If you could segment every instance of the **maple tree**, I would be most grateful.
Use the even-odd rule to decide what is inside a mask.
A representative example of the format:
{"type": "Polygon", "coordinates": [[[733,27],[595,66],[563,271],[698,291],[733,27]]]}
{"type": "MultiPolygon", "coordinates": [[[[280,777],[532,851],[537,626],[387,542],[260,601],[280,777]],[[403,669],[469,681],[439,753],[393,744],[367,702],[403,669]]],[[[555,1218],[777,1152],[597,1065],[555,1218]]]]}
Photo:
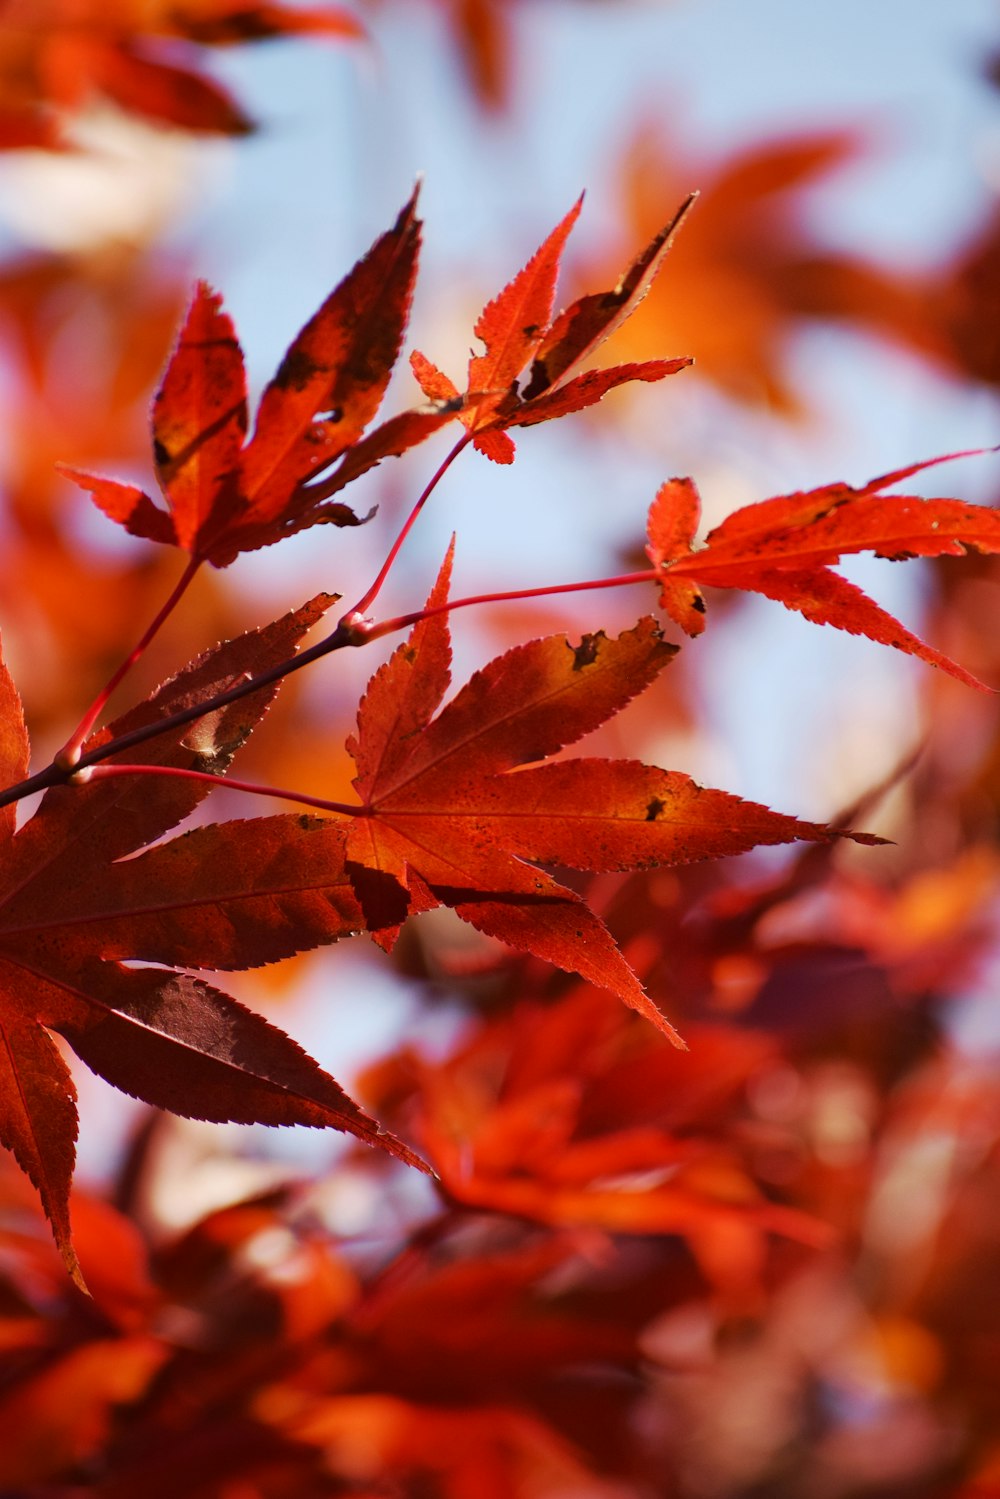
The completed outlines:
{"type": "MultiPolygon", "coordinates": [[[[508,467],[532,428],[661,383],[663,410],[694,371],[685,331],[659,348],[673,272],[696,325],[705,287],[728,266],[734,308],[771,297],[769,314],[715,330],[707,374],[736,393],[797,409],[775,333],[795,316],[846,314],[937,358],[989,367],[965,304],[986,252],[967,253],[921,332],[914,281],[764,234],[759,203],[798,190],[850,149],[833,136],[741,151],[697,194],[663,195],[621,262],[558,290],[579,200],[476,319],[464,389],[414,349],[410,405],[382,414],[393,373],[402,374],[423,238],[416,193],[300,329],[251,412],[245,354],[219,291],[198,280],[183,312],[177,279],[126,254],[109,265],[23,264],[0,281],[19,389],[8,463],[0,708],[0,1489],[27,1499],[189,1494],[198,1499],[392,1495],[493,1496],[919,1492],[963,1499],[990,1492],[997,1465],[992,1286],[999,1123],[988,1072],[968,1068],[949,1038],[941,1002],[976,982],[995,950],[996,848],[977,832],[962,852],[951,829],[996,804],[996,764],[971,759],[1000,670],[955,577],[984,578],[1000,543],[996,509],[927,490],[927,471],[980,449],[736,506],[703,537],[696,478],[673,476],[630,512],[627,572],[463,595],[452,583],[464,546],[461,524],[433,582],[401,567],[402,550],[447,474],[483,457],[508,467]],[[751,595],[916,658],[943,722],[972,725],[949,760],[944,733],[853,802],[815,822],[709,786],[639,751],[642,722],[682,719],[716,621],[751,595]],[[245,997],[242,974],[293,985],[303,955],[364,935],[421,998],[462,1016],[442,1046],[402,1040],[351,1084],[356,1097],[245,997]],[[339,1135],[338,1169],[279,1183],[261,1174],[227,1205],[197,1208],[198,1161],[169,1162],[186,1137],[175,1119],[305,1126],[339,1135]],[[263,622],[243,618],[223,589],[243,558],[317,527],[333,528],[331,554],[346,572],[347,541],[374,537],[374,571],[263,622]],[[103,1196],[73,1185],[78,1096],[63,1041],[92,1072],[149,1106],[103,1196]],[[95,283],[114,347],[108,380],[58,417],[59,310],[95,283]],[[941,597],[917,635],[836,568],[864,551],[881,561],[931,560],[941,597]],[[482,615],[532,626],[453,685],[453,632],[482,615]],[[906,820],[879,820],[886,799],[918,796],[944,852],[916,855],[906,820]],[[359,701],[342,702],[329,665],[362,648],[375,664],[359,701]],[[42,619],[60,664],[58,689],[37,686],[25,640],[42,619]],[[369,476],[410,507],[395,521],[346,492],[369,476]],[[882,1465],[849,1445],[858,1404],[883,1448],[882,1465]],[[194,1195],[180,1224],[156,1206],[172,1177],[194,1195]],[[939,1139],[950,1147],[928,1197],[919,1167],[939,1139]],[[453,438],[422,488],[416,449],[453,438]],[[783,860],[733,870],[731,856],[783,845],[783,860]],[[574,599],[587,608],[560,627],[540,612],[574,599]],[[368,1228],[351,1228],[351,1183],[369,1205],[368,1228]],[[149,421],[137,418],[136,385],[156,383],[149,421]],[[379,607],[390,582],[407,590],[405,613],[379,607]],[[764,1389],[752,1431],[734,1407],[764,1389]],[[332,728],[302,685],[334,700],[332,728]],[[615,627],[593,609],[595,595],[616,601],[615,627]],[[85,529],[114,540],[97,560],[85,529]]],[[[195,69],[196,49],[294,33],[356,38],[361,26],[339,7],[219,3],[97,7],[54,3],[0,14],[0,140],[62,149],[88,89],[186,129],[244,133],[243,109],[195,69]]],[[[442,6],[492,106],[503,98],[506,0],[442,6]]]]}

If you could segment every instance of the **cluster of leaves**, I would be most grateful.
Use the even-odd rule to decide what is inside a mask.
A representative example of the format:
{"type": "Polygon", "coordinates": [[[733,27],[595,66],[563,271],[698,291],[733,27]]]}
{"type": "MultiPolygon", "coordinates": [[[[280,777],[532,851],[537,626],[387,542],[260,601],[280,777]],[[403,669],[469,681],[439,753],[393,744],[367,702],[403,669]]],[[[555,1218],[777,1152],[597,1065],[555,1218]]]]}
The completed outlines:
{"type": "MultiPolygon", "coordinates": [[[[481,316],[463,389],[418,352],[410,360],[424,403],[378,419],[404,341],[421,237],[413,200],[294,340],[250,423],[242,352],[219,296],[199,284],[183,318],[177,273],[134,252],[11,265],[0,279],[10,402],[0,586],[7,665],[0,668],[0,1139],[0,1489],[19,1499],[168,1499],[545,1496],[902,1494],[979,1499],[996,1488],[996,1088],[950,1041],[945,1008],[982,974],[995,942],[996,851],[986,842],[955,858],[956,827],[980,840],[1000,805],[1000,770],[982,729],[1000,671],[986,570],[1000,539],[994,510],[897,491],[928,464],[746,505],[701,539],[695,481],[667,479],[649,507],[642,569],[578,586],[636,588],[660,611],[609,636],[590,621],[503,652],[451,695],[451,615],[451,552],[423,608],[379,622],[371,614],[386,574],[442,471],[467,447],[509,465],[519,430],[686,369],[683,347],[730,397],[794,414],[801,402],[784,362],[785,337],[807,317],[846,318],[985,381],[997,378],[989,318],[995,225],[932,285],[817,245],[798,217],[802,193],[859,148],[850,137],[788,138],[692,167],[647,131],[622,162],[622,233],[647,246],[612,287],[619,260],[569,268],[570,306],[555,316],[556,278],[578,204],[481,316]],[[859,869],[832,858],[875,802],[809,824],[632,758],[568,757],[567,749],[627,709],[664,713],[678,648],[660,633],[700,636],[714,603],[756,594],[941,668],[924,674],[941,728],[915,775],[921,826],[859,869]],[[281,1030],[219,987],[212,974],[265,966],[363,931],[393,957],[428,1010],[445,995],[465,1021],[444,1051],[399,1046],[348,1094],[281,1030]],[[103,1202],[74,1190],[75,1086],[53,1033],[122,1090],[179,1115],[346,1131],[337,1173],[309,1184],[268,1185],[205,1217],[189,1210],[198,1172],[170,1115],[149,1115],[103,1202]],[[305,638],[340,602],[328,593],[248,631],[215,582],[241,555],[315,525],[354,528],[370,518],[342,501],[348,485],[454,424],[460,434],[369,587],[316,645],[305,638]],[[409,630],[367,686],[352,734],[321,732],[293,699],[302,666],[409,630]],[[924,642],[834,569],[856,552],[937,559],[942,604],[924,642]],[[180,827],[221,781],[299,802],[296,812],[180,827]],[[54,474],[56,458],[111,519],[154,547],[96,553],[54,474]],[[719,856],[799,839],[806,845],[783,876],[737,886],[719,856]],[[141,402],[183,321],[151,412],[155,491],[91,475],[92,468],[136,470],[150,438],[141,402]],[[44,761],[103,681],[126,674],[133,705],[101,727],[103,691],[58,756],[44,761]],[[150,595],[171,598],[125,663],[125,644],[150,595]],[[705,190],[697,212],[649,219],[697,180],[705,190]],[[595,370],[590,356],[614,332],[621,364],[595,370]],[[81,365],[66,332],[100,324],[81,365]],[[457,914],[467,947],[429,916],[436,906],[457,914]],[[304,749],[254,733],[265,717],[304,749]],[[43,768],[30,775],[27,716],[43,768]],[[201,641],[231,637],[174,669],[201,641]]],[[[9,0],[0,17],[0,145],[62,148],[91,93],[183,129],[244,133],[244,110],[200,71],[197,49],[297,31],[348,37],[359,27],[340,7],[178,0],[9,0]]],[[[441,0],[480,96],[501,104],[511,82],[514,0],[441,0]]],[[[513,594],[562,598],[578,584],[513,594]]]]}
{"type": "MultiPolygon", "coordinates": [[[[336,1126],[421,1165],[405,1144],[385,1133],[288,1039],[209,984],[175,970],[252,968],[364,929],[390,951],[407,917],[445,904],[481,932],[605,987],[679,1041],[597,915],[545,865],[603,872],[684,863],[797,839],[827,842],[836,834],[641,762],[553,758],[648,688],[675,653],[651,617],[621,635],[550,636],[511,650],[477,673],[450,702],[449,559],[408,639],[369,683],[348,748],[356,767],[356,804],[311,800],[339,817],[282,816],[211,825],[147,849],[193,810],[228,768],[286,674],[343,646],[359,646],[402,625],[365,618],[376,584],[323,641],[295,659],[296,644],[337,600],[322,595],[282,619],[208,651],[109,727],[90,733],[100,700],[50,766],[30,778],[28,737],[13,679],[2,676],[5,865],[0,935],[5,1001],[0,1136],[37,1187],[69,1270],[79,1278],[67,1211],[76,1123],[71,1080],[44,1030],[57,1030],[98,1073],[148,1102],[201,1118],[336,1126]],[[37,788],[46,792],[36,813],[17,830],[13,803],[37,788]]],[[[400,351],[416,268],[419,231],[413,200],[297,336],[263,397],[249,441],[242,353],[217,296],[200,285],[153,407],[153,452],[167,511],[136,487],[77,475],[104,511],[132,533],[191,554],[173,604],[204,561],[220,566],[306,526],[357,520],[328,494],[390,454],[399,454],[454,417],[466,427],[452,457],[471,441],[491,458],[514,457],[507,429],[581,409],[624,381],[660,379],[685,367],[683,357],[571,376],[575,366],[636,306],[663,259],[676,218],[607,293],[587,295],[552,320],[557,268],[575,209],[480,317],[465,396],[418,354],[413,364],[432,405],[370,427],[400,351]]],[[[667,615],[695,635],[705,614],[698,582],[761,591],[821,622],[864,633],[975,680],[901,627],[828,567],[847,550],[897,557],[1000,549],[996,514],[958,501],[879,496],[920,464],[855,491],[841,484],[739,510],[693,551],[698,504],[690,480],[669,481],[650,510],[650,573],[604,582],[655,581],[667,615]]]]}
{"type": "Polygon", "coordinates": [[[436,1063],[403,1047],[362,1080],[368,1100],[439,1165],[438,1201],[413,1205],[384,1171],[356,1233],[334,1235],[338,1188],[373,1186],[372,1157],[343,1164],[330,1185],[273,1185],[167,1231],[155,1203],[187,1203],[201,1169],[163,1116],[138,1136],[116,1184],[116,1206],[76,1194],[77,1243],[93,1299],[74,1294],[13,1173],[0,1174],[5,1231],[0,1277],[6,1376],[0,1388],[0,1487],[32,1498],[185,1494],[210,1499],[241,1490],[269,1499],[427,1492],[448,1499],[491,1492],[615,1499],[652,1492],[804,1495],[833,1480],[846,1492],[899,1491],[918,1481],[946,1499],[986,1494],[997,1455],[992,1270],[997,1250],[998,1106],[987,1074],[968,1074],[942,1046],[939,997],[964,982],[989,942],[988,904],[998,868],[986,851],[888,893],[861,876],[837,875],[819,846],[776,881],[733,887],[716,864],[678,872],[655,889],[636,875],[616,880],[605,907],[622,932],[663,931],[641,967],[653,993],[684,1004],[688,1054],[589,984],[561,980],[542,964],[500,964],[449,984],[469,1008],[467,1033],[436,1063]],[[922,1185],[920,1165],[943,1137],[958,1148],[922,1185]],[[761,1391],[748,1424],[747,1388],[761,1391]]]}

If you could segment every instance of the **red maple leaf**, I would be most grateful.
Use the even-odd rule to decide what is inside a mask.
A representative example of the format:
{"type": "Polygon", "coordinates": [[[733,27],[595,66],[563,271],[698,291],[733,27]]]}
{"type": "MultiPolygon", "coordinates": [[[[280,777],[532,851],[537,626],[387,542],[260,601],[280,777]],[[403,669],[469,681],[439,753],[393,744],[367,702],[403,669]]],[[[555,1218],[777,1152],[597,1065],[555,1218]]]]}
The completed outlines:
{"type": "MultiPolygon", "coordinates": [[[[203,799],[211,783],[188,778],[117,776],[49,789],[34,816],[15,832],[13,805],[0,809],[0,838],[4,845],[0,902],[0,1138],[36,1186],[69,1272],[81,1279],[70,1236],[68,1196],[74,1161],[76,1113],[72,1080],[47,1031],[59,1032],[85,1062],[114,1085],[159,1107],[206,1120],[312,1125],[346,1130],[414,1164],[422,1164],[399,1142],[383,1132],[295,1042],[217,988],[175,969],[125,967],[121,960],[143,959],[200,968],[255,966],[357,929],[361,916],[343,871],[343,837],[339,825],[296,816],[202,829],[132,859],[125,857],[170,829],[203,799]]],[[[135,709],[88,741],[87,750],[214,697],[247,674],[284,660],[335,599],[322,594],[299,610],[205,654],[135,709]]],[[[276,689],[267,687],[147,742],[143,764],[222,773],[265,711],[276,689]]],[[[0,781],[11,786],[27,774],[28,742],[16,689],[0,662],[0,781]]]]}
{"type": "Polygon", "coordinates": [[[740,508],[709,533],[704,546],[696,550],[693,543],[700,516],[700,499],[690,478],[670,479],[660,488],[649,513],[647,552],[658,569],[662,608],[690,637],[704,631],[705,606],[699,585],[758,592],[820,624],[828,624],[902,650],[944,670],[960,680],[984,690],[991,690],[952,660],[918,638],[831,567],[842,555],[866,551],[894,561],[920,556],[962,555],[969,546],[986,553],[1000,552],[1000,515],[994,510],[949,498],[931,499],[881,492],[945,458],[936,458],[886,474],[857,489],[841,482],[777,497],[740,508]]]}
{"type": "MultiPolygon", "coordinates": [[[[137,487],[65,469],[69,477],[91,492],[99,507],[134,535],[183,548],[195,558],[226,567],[240,552],[262,547],[315,524],[356,525],[360,521],[346,505],[325,503],[342,482],[312,488],[307,481],[350,454],[379,408],[400,349],[412,295],[420,238],[415,193],[395,224],[341,282],[293,342],[262,397],[254,431],[248,442],[245,365],[231,320],[222,309],[220,297],[200,283],[153,406],[153,457],[167,512],[137,487]]],[[[355,456],[348,478],[422,439],[452,414],[435,408],[396,417],[372,434],[362,459],[355,456]]]]}
{"type": "Polygon", "coordinates": [[[475,927],[519,950],[531,952],[618,995],[676,1040],[676,1033],[649,998],[598,916],[538,865],[607,871],[688,862],[802,838],[820,842],[837,835],[822,826],[797,820],[723,792],[702,788],[687,776],[627,760],[575,759],[536,765],[612,717],[651,682],[675,654],[648,617],[616,639],[587,634],[575,645],[562,634],[535,640],[489,663],[438,713],[450,677],[450,636],[444,612],[450,557],[428,602],[429,613],[371,681],[359,710],[357,735],[348,745],[359,769],[355,784],[363,803],[347,834],[347,866],[369,929],[382,946],[391,947],[406,915],[444,903],[475,927]]]}
{"type": "Polygon", "coordinates": [[[567,381],[567,376],[632,313],[649,288],[693,199],[689,197],[670,221],[624,273],[613,290],[581,297],[552,322],[558,268],[567,238],[582,207],[582,197],[513,280],[484,309],[474,327],[485,353],[471,355],[464,397],[450,379],[420,353],[410,356],[414,373],[426,396],[455,406],[477,449],[496,462],[511,463],[516,449],[507,429],[535,424],[591,406],[614,387],[633,380],[656,381],[689,366],[690,358],[657,359],[588,372],[567,381]],[[523,390],[517,380],[527,368],[523,390]]]}
{"type": "Polygon", "coordinates": [[[704,1260],[709,1277],[723,1284],[754,1278],[749,1266],[759,1266],[759,1241],[769,1232],[820,1244],[829,1236],[827,1226],[801,1211],[764,1200],[739,1157],[738,1132],[726,1129],[723,1105],[766,1066],[776,1047],[764,1033],[701,1025],[692,1037],[692,1054],[680,1056],[651,1031],[638,1035],[623,1012],[609,1014],[596,990],[581,984],[554,1003],[520,1002],[515,1009],[486,1021],[452,1057],[437,1065],[404,1053],[401,1087],[413,1091],[408,1114],[425,1148],[452,1200],[557,1228],[585,1226],[617,1234],[681,1234],[704,1260]],[[726,1265],[709,1251],[716,1238],[727,1244],[726,1265]],[[607,1095],[614,1094],[614,1107],[607,1112],[607,1095]]]}

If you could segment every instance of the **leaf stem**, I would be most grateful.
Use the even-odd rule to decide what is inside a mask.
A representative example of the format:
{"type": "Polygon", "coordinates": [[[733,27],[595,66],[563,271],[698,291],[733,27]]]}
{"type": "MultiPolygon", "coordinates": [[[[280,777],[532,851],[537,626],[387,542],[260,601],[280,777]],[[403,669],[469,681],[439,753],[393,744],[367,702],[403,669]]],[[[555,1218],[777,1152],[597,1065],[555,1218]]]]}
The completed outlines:
{"type": "Polygon", "coordinates": [[[493,592],[465,597],[389,619],[365,629],[365,639],[372,640],[409,627],[433,616],[469,606],[550,596],[569,593],[632,585],[657,579],[661,575],[656,567],[635,572],[600,579],[506,591],[493,592]]]}
{"type": "MultiPolygon", "coordinates": [[[[212,697],[130,731],[82,753],[74,766],[54,761],[43,770],[0,792],[0,808],[53,786],[70,782],[73,776],[161,735],[182,727],[293,674],[338,649],[357,647],[410,626],[434,615],[474,605],[631,585],[657,579],[658,569],[653,568],[596,580],[476,595],[395,617],[376,625],[365,626],[348,614],[330,635],[300,653],[212,697]]],[[[330,810],[348,812],[347,808],[334,804],[316,802],[330,810]]],[[[159,772],[178,773],[178,768],[160,767],[159,772]]],[[[227,785],[237,784],[227,778],[214,778],[227,785]]],[[[461,444],[451,454],[452,459],[461,448],[461,444]]]]}
{"type": "Polygon", "coordinates": [[[80,763],[82,745],[93,729],[112,694],[128,672],[141,657],[169,616],[180,602],[201,566],[201,557],[192,557],[178,582],[139,640],[95,698],[68,740],[54,757],[53,763],[61,767],[74,768],[80,763]]]}
{"type": "Polygon", "coordinates": [[[0,791],[0,808],[53,786],[69,782],[73,776],[118,754],[173,730],[184,726],[288,676],[337,649],[364,643],[355,633],[338,625],[331,635],[301,653],[238,683],[223,692],[134,729],[82,753],[75,766],[53,763],[41,771],[19,783],[0,791]]]}
{"type": "Polygon", "coordinates": [[[360,804],[347,804],[317,797],[293,790],[254,783],[186,768],[152,764],[117,763],[92,766],[87,776],[88,780],[109,779],[127,775],[153,775],[193,780],[249,794],[276,798],[326,810],[345,816],[364,816],[368,810],[360,804]]]}
{"type": "Polygon", "coordinates": [[[425,487],[400,530],[378,574],[369,588],[346,617],[351,619],[364,614],[378,596],[399,553],[408,535],[429,498],[452,464],[472,440],[473,433],[466,431],[446,456],[425,487]]]}

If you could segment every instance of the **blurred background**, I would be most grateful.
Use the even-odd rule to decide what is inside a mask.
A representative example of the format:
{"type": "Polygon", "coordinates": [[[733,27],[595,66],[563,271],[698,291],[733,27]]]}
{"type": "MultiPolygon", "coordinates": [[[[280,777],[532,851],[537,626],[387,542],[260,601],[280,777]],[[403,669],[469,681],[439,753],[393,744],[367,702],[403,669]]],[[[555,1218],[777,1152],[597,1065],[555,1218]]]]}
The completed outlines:
{"type": "MultiPolygon", "coordinates": [[[[414,922],[390,960],[363,941],[231,980],[231,992],[287,1029],[371,1110],[436,1163],[442,1190],[323,1135],[212,1128],[155,1116],[83,1074],[78,1235],[94,1307],[66,1286],[30,1192],[5,1160],[0,1172],[0,1493],[258,1499],[319,1495],[644,1499],[648,1496],[986,1496],[1000,1494],[996,875],[1000,755],[995,701],[871,642],[815,628],[762,598],[710,596],[707,634],[586,750],[640,757],[800,816],[833,821],[846,809],[893,844],[578,882],[693,1049],[683,1057],[599,991],[509,955],[441,912],[414,922]]],[[[436,491],[380,602],[385,615],[420,607],[454,531],[457,594],[594,578],[640,565],[647,506],[666,476],[695,476],[709,526],[743,503],[1000,441],[1000,30],[995,0],[813,4],[756,0],[360,0],[352,9],[207,0],[5,0],[0,18],[0,629],[44,765],[180,575],[179,559],[118,532],[53,467],[58,462],[149,486],[148,407],[197,276],[223,292],[259,393],[295,332],[422,182],[423,262],[407,340],[460,382],[477,314],[585,189],[585,210],[566,253],[559,303],[608,287],[693,188],[702,194],[649,297],[608,349],[618,360],[694,355],[695,367],[666,382],[619,389],[591,413],[522,433],[512,470],[468,452],[436,491]]],[[[328,589],[357,597],[452,438],[447,433],[365,477],[349,500],[379,513],[368,527],[299,537],[200,579],[113,705],[121,709],[204,647],[328,589]]],[[[244,777],[349,800],[352,768],[343,744],[384,642],[296,677],[240,762],[244,777]]],[[[854,558],[844,570],[908,625],[991,684],[1000,684],[1000,575],[992,558],[899,565],[854,558]]],[[[513,643],[547,632],[627,628],[652,601],[623,590],[469,610],[456,628],[456,681],[513,643]]],[[[959,460],[913,480],[914,492],[993,502],[997,460],[959,460]]],[[[403,359],[386,410],[419,399],[403,359]]],[[[259,810],[230,792],[209,804],[213,818],[259,810]]]]}

